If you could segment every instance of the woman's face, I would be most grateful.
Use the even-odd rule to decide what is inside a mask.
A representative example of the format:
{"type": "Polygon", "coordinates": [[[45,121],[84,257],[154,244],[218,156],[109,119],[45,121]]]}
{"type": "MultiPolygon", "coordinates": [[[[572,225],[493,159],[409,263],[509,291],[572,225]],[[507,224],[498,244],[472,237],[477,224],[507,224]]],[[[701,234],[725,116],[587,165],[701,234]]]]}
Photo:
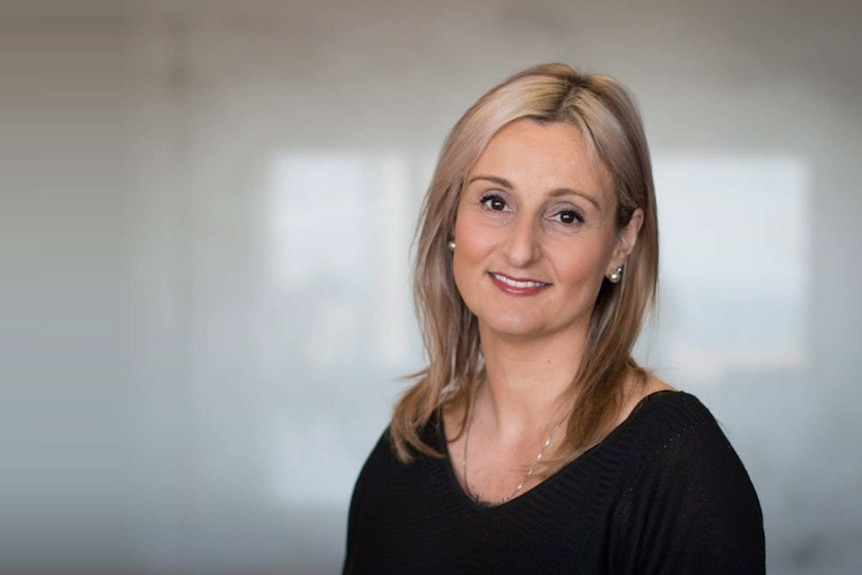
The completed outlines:
{"type": "Polygon", "coordinates": [[[627,227],[619,231],[616,226],[616,199],[604,169],[591,164],[585,143],[578,129],[566,123],[542,124],[523,118],[501,129],[492,139],[470,173],[458,205],[454,236],[457,245],[453,257],[454,280],[467,307],[477,316],[482,336],[496,335],[523,338],[539,338],[561,334],[585,336],[603,278],[624,262],[634,245],[643,215],[638,209],[627,227]]]}

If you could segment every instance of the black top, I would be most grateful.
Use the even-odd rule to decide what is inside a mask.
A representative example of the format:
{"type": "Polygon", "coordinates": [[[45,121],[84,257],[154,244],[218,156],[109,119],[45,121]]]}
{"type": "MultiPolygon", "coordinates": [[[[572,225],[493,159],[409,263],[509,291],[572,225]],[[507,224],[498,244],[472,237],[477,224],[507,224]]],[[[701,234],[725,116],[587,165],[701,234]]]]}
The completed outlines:
{"type": "MultiPolygon", "coordinates": [[[[422,456],[409,465],[395,459],[387,430],[374,448],[358,478],[350,507],[345,574],[512,574],[537,573],[598,574],[765,574],[764,536],[759,501],[743,465],[711,414],[695,397],[687,393],[666,391],[647,396],[626,420],[603,441],[534,488],[496,507],[477,504],[462,491],[449,460],[422,456]]],[[[423,429],[423,439],[446,453],[446,441],[437,417],[423,429]]]]}

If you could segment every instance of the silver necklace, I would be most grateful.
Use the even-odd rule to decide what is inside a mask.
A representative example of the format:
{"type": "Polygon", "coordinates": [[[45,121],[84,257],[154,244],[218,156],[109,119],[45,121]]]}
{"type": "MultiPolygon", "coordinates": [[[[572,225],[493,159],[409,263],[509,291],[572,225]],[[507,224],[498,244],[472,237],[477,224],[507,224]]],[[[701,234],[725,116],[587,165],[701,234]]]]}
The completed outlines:
{"type": "Polygon", "coordinates": [[[462,466],[465,490],[468,496],[478,503],[494,505],[508,502],[518,494],[532,475],[537,465],[541,460],[546,450],[551,443],[555,434],[565,419],[561,420],[552,430],[542,446],[536,458],[520,482],[511,493],[496,503],[482,500],[480,493],[472,493],[470,489],[467,470],[467,457],[471,427],[472,427],[474,412],[472,405],[465,433],[465,441],[462,466]]]}

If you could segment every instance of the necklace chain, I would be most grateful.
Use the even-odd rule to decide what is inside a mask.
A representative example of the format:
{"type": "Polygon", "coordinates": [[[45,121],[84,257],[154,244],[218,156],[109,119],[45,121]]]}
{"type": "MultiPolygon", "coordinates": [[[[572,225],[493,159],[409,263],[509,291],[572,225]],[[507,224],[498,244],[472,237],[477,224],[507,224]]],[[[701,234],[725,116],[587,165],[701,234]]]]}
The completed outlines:
{"type": "MultiPolygon", "coordinates": [[[[532,475],[536,467],[541,460],[546,450],[551,443],[555,434],[563,422],[565,418],[554,427],[543,444],[535,459],[519,483],[511,493],[495,504],[500,504],[508,502],[518,494],[532,475]]],[[[473,422],[474,411],[472,405],[465,433],[465,440],[462,465],[465,492],[478,503],[490,503],[482,500],[479,493],[472,493],[470,489],[467,470],[467,458],[470,434],[473,422]]]]}

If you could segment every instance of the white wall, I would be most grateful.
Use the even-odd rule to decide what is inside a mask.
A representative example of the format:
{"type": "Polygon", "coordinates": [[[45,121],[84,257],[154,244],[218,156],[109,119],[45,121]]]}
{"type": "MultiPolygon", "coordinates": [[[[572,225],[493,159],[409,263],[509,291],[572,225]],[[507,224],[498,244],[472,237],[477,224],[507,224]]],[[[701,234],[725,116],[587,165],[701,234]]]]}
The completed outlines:
{"type": "Polygon", "coordinates": [[[855,185],[862,178],[862,78],[860,74],[862,3],[848,2],[661,4],[661,8],[556,1],[374,2],[136,2],[125,13],[105,2],[57,12],[30,11],[3,21],[1,70],[0,117],[20,131],[3,135],[3,246],[3,342],[10,425],[22,441],[9,447],[14,469],[0,493],[17,511],[6,528],[7,565],[17,561],[153,573],[334,573],[342,561],[346,511],[353,480],[405,382],[397,378],[423,365],[410,299],[409,248],[419,204],[443,136],[466,107],[492,85],[527,65],[557,60],[620,77],[639,98],[655,162],[663,247],[660,313],[638,352],[665,380],[700,396],[721,421],[754,480],[764,509],[770,573],[850,573],[861,569],[862,500],[854,496],[862,475],[858,454],[862,305],[859,300],[862,198],[855,185]]]}

